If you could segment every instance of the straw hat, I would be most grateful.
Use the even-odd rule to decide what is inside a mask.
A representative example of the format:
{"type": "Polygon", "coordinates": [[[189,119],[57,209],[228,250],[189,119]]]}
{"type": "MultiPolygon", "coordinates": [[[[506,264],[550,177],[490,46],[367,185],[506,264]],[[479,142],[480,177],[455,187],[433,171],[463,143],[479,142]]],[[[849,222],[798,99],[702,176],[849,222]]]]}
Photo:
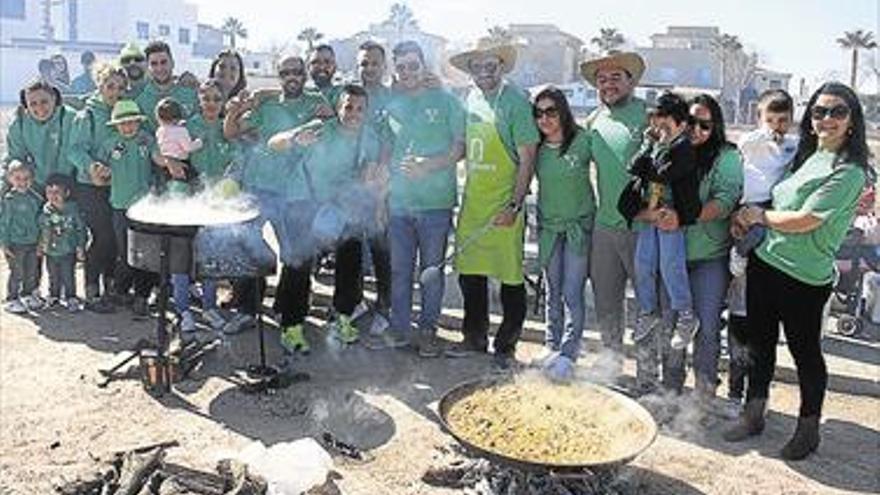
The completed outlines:
{"type": "Polygon", "coordinates": [[[138,106],[134,100],[120,100],[115,103],[111,114],[111,118],[107,123],[108,126],[116,125],[128,121],[141,121],[146,120],[146,116],[142,115],[138,106]]]}
{"type": "Polygon", "coordinates": [[[596,87],[596,76],[598,71],[602,69],[622,69],[629,73],[637,84],[645,70],[645,63],[642,57],[638,54],[634,52],[614,52],[605,56],[585,61],[580,64],[580,70],[581,74],[592,86],[596,87]]]}
{"type": "Polygon", "coordinates": [[[498,42],[489,38],[481,38],[478,42],[473,45],[467,50],[452,56],[449,61],[452,66],[466,73],[470,73],[469,65],[472,60],[476,58],[491,55],[497,56],[501,60],[503,67],[503,73],[509,73],[515,66],[517,55],[516,48],[511,44],[498,42]]]}

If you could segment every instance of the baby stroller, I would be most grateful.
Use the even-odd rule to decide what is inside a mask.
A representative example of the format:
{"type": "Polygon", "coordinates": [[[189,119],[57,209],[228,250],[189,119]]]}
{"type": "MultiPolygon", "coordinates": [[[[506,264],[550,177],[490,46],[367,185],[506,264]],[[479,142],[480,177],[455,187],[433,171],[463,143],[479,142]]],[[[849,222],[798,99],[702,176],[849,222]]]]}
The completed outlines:
{"type": "Polygon", "coordinates": [[[838,277],[832,290],[833,302],[841,310],[837,312],[837,333],[846,336],[852,336],[861,332],[867,322],[873,321],[868,311],[871,307],[875,307],[873,313],[878,313],[876,305],[880,304],[876,297],[880,284],[880,245],[877,238],[880,228],[874,207],[874,190],[871,186],[861,198],[858,213],[836,257],[838,277]]]}

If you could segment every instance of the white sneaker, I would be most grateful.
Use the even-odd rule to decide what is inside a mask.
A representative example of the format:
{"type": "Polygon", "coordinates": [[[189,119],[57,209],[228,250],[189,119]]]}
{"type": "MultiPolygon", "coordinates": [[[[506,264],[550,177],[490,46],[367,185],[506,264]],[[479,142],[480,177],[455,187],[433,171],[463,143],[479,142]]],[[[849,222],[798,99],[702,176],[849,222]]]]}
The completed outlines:
{"type": "Polygon", "coordinates": [[[222,314],[219,309],[214,308],[203,312],[202,315],[203,320],[214,330],[218,330],[222,329],[227,322],[226,318],[222,314]]]}
{"type": "Polygon", "coordinates": [[[225,334],[235,334],[240,333],[256,325],[254,318],[251,315],[239,313],[231,319],[223,326],[221,331],[225,334]]]}
{"type": "Polygon", "coordinates": [[[186,333],[192,333],[197,331],[194,317],[191,311],[187,311],[182,312],[180,323],[180,328],[181,332],[186,333]]]}
{"type": "Polygon", "coordinates": [[[552,360],[559,355],[559,351],[553,349],[545,345],[538,354],[530,362],[530,366],[538,368],[543,368],[552,360]]]}
{"type": "Polygon", "coordinates": [[[692,310],[684,310],[679,313],[670,343],[671,348],[676,350],[686,349],[695,336],[699,329],[699,322],[692,310]]]}
{"type": "Polygon", "coordinates": [[[16,300],[7,301],[4,306],[4,310],[8,313],[13,314],[22,314],[28,312],[27,308],[23,302],[18,299],[14,299],[16,300]]]}
{"type": "Polygon", "coordinates": [[[388,319],[379,312],[375,313],[369,329],[369,334],[373,336],[383,336],[390,326],[388,319]]]}
{"type": "Polygon", "coordinates": [[[45,304],[43,300],[37,295],[28,295],[21,298],[21,302],[25,305],[26,309],[30,311],[35,311],[39,310],[43,308],[45,304]]]}
{"type": "Polygon", "coordinates": [[[56,297],[50,296],[46,298],[45,303],[45,308],[51,308],[60,303],[65,304],[63,303],[67,301],[63,301],[56,297]]]}
{"type": "Polygon", "coordinates": [[[61,305],[66,308],[69,312],[74,313],[82,311],[84,307],[82,302],[78,298],[74,297],[71,297],[66,299],[62,299],[60,302],[61,305]]]}
{"type": "Polygon", "coordinates": [[[356,320],[370,311],[370,307],[366,303],[365,301],[361,301],[354,309],[350,317],[351,320],[356,320]]]}

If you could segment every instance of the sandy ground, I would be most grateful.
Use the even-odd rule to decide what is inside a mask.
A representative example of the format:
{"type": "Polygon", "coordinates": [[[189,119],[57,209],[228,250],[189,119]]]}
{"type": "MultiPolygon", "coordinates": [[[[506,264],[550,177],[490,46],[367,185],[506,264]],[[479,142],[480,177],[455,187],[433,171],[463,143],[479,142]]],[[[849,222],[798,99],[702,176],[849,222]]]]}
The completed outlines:
{"type": "MultiPolygon", "coordinates": [[[[465,360],[422,359],[405,351],[371,351],[359,346],[341,350],[323,345],[322,319],[328,287],[321,285],[309,334],[319,349],[296,365],[312,378],[271,395],[247,395],[233,384],[234,368],[257,361],[257,334],[253,331],[236,336],[207,357],[191,379],[179,385],[175,393],[158,399],[146,394],[135,377],[98,388],[98,369],[111,365],[119,352],[155,332],[154,320],[136,321],[127,310],[108,316],[49,311],[22,317],[0,312],[0,494],[48,494],[59,484],[95,471],[95,458],[107,458],[111,452],[175,439],[182,445],[169,451],[169,459],[209,470],[220,457],[237,452],[255,440],[270,444],[328,432],[369,451],[370,460],[361,463],[337,458],[338,489],[345,494],[436,494],[456,492],[427,486],[419,480],[426,468],[446,463],[454,440],[441,430],[434,408],[442,393],[463,380],[483,376],[492,367],[485,357],[465,360]]],[[[724,422],[716,417],[701,421],[687,398],[677,400],[683,412],[663,427],[655,443],[619,474],[633,493],[682,495],[713,494],[818,494],[873,493],[880,491],[880,402],[878,341],[870,337],[850,339],[829,334],[824,341],[831,376],[822,433],[824,438],[817,454],[800,463],[781,462],[776,453],[794,429],[798,395],[791,360],[782,346],[766,434],[742,444],[725,444],[719,436],[724,422]]],[[[597,335],[588,332],[585,356],[580,362],[581,373],[596,359],[597,335]]],[[[268,329],[269,361],[280,358],[276,330],[268,329]]],[[[524,361],[540,347],[536,343],[521,344],[517,357],[524,361]]],[[[455,327],[461,312],[452,308],[443,320],[455,327]]],[[[530,319],[528,337],[535,338],[543,325],[530,319]]],[[[455,284],[449,284],[449,307],[456,307],[455,284]]],[[[0,283],[4,283],[8,270],[0,265],[0,283]]],[[[629,359],[624,370],[631,376],[634,364],[629,359]]],[[[449,330],[443,335],[453,340],[459,336],[449,330]]]]}

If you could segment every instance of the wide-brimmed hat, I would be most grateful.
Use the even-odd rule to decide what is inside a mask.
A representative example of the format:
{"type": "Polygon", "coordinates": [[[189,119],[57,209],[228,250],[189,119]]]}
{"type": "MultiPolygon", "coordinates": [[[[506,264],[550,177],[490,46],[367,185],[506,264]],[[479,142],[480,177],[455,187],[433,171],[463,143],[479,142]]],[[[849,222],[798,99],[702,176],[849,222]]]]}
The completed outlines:
{"type": "Polygon", "coordinates": [[[128,121],[142,121],[147,119],[141,112],[136,102],[132,100],[118,100],[112,109],[111,118],[107,123],[108,126],[116,125],[128,121]]]}
{"type": "Polygon", "coordinates": [[[614,52],[604,56],[585,61],[580,64],[580,68],[581,74],[592,86],[596,87],[596,76],[598,71],[602,69],[622,69],[629,73],[636,84],[645,72],[645,63],[642,57],[638,54],[634,52],[614,52]]]}
{"type": "Polygon", "coordinates": [[[478,57],[483,57],[489,55],[497,56],[501,60],[503,67],[503,72],[508,73],[513,70],[517,57],[517,52],[515,46],[509,43],[500,42],[489,38],[482,38],[466,50],[451,57],[449,61],[452,66],[464,72],[470,73],[469,65],[472,60],[478,57]]]}

